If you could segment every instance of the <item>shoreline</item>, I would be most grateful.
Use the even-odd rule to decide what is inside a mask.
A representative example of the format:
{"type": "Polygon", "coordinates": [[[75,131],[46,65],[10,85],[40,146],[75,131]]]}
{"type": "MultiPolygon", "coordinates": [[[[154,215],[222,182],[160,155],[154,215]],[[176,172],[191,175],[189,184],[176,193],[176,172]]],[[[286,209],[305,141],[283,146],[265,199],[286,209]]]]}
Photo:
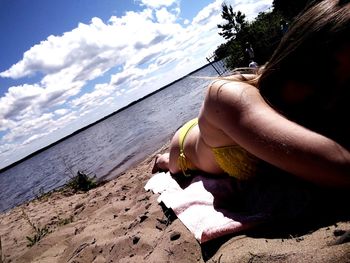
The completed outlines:
{"type": "Polygon", "coordinates": [[[3,262],[145,262],[350,262],[350,242],[335,244],[341,235],[350,230],[350,221],[340,222],[320,227],[300,235],[271,235],[271,233],[259,234],[253,230],[248,233],[240,233],[222,238],[200,245],[182,223],[166,209],[157,203],[157,195],[145,191],[143,187],[150,177],[155,154],[165,152],[168,148],[168,144],[163,147],[138,164],[130,168],[119,176],[88,192],[65,196],[61,193],[56,192],[13,208],[4,213],[0,213],[0,233],[3,262]]]}
{"type": "Polygon", "coordinates": [[[75,131],[50,144],[37,150],[18,160],[2,168],[0,168],[0,173],[4,172],[21,163],[50,148],[71,137],[91,127],[92,126],[97,124],[113,116],[122,111],[123,111],[157,93],[167,88],[177,82],[193,74],[210,65],[210,63],[208,63],[203,66],[185,75],[180,78],[175,80],[160,88],[134,101],[111,113],[75,131]]]}

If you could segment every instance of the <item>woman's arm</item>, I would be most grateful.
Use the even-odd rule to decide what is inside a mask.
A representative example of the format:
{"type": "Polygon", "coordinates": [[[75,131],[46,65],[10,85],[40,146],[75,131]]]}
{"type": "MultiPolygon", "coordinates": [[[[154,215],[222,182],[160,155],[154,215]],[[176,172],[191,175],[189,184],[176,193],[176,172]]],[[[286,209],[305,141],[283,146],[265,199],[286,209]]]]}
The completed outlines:
{"type": "Polygon", "coordinates": [[[234,141],[256,156],[280,168],[307,180],[321,185],[350,188],[350,155],[349,151],[334,141],[326,137],[309,130],[287,119],[278,113],[267,104],[261,96],[258,90],[254,86],[239,82],[230,82],[224,80],[214,82],[208,91],[201,113],[200,118],[204,118],[210,124],[220,129],[234,141]]]}

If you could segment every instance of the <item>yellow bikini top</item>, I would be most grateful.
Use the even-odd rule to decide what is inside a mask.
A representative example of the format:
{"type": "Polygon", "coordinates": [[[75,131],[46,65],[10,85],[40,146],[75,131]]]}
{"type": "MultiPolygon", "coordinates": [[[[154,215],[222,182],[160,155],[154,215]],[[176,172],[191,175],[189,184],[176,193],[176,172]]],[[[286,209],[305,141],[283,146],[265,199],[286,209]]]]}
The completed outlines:
{"type": "Polygon", "coordinates": [[[246,180],[255,176],[256,172],[256,166],[258,162],[258,158],[257,158],[238,145],[234,145],[232,146],[216,147],[212,148],[213,153],[215,157],[217,163],[225,172],[234,177],[240,180],[246,180]]]}
{"type": "MultiPolygon", "coordinates": [[[[221,168],[224,171],[228,174],[240,180],[245,180],[255,176],[256,170],[256,166],[258,159],[243,148],[238,145],[232,145],[234,146],[215,147],[211,149],[215,157],[216,162],[221,168]]],[[[191,176],[185,172],[188,170],[194,170],[196,169],[192,163],[186,157],[184,151],[184,142],[188,132],[199,123],[197,118],[186,123],[180,128],[179,133],[179,143],[180,153],[178,159],[178,164],[180,168],[185,176],[191,176]]]]}

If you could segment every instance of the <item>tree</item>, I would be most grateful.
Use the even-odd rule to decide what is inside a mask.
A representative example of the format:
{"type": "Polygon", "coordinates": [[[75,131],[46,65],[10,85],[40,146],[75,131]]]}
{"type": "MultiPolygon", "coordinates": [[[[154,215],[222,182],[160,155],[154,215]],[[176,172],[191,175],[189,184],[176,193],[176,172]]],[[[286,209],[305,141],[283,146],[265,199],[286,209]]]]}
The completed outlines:
{"type": "Polygon", "coordinates": [[[245,60],[244,54],[244,50],[241,44],[240,44],[236,41],[231,41],[228,46],[227,50],[227,54],[229,54],[230,55],[226,57],[225,62],[226,67],[230,69],[235,69],[233,68],[245,66],[244,62],[245,60]]]}
{"type": "Polygon", "coordinates": [[[227,43],[220,44],[216,49],[214,52],[216,62],[217,60],[221,60],[225,58],[226,56],[227,58],[227,53],[229,42],[225,42],[227,43]]]}
{"type": "MultiPolygon", "coordinates": [[[[226,4],[222,4],[222,17],[225,21],[225,23],[217,26],[221,31],[219,34],[225,38],[226,42],[217,47],[216,52],[215,50],[216,59],[224,59],[226,66],[232,69],[237,67],[248,66],[248,62],[245,56],[245,45],[248,41],[253,47],[255,56],[254,60],[261,65],[267,62],[278,45],[284,33],[281,29],[281,21],[284,20],[291,21],[284,16],[281,10],[289,11],[287,9],[294,5],[297,10],[303,9],[306,4],[304,0],[303,8],[300,0],[296,0],[296,3],[290,0],[285,0],[288,4],[285,3],[280,0],[274,0],[274,7],[273,11],[267,12],[261,12],[253,21],[249,23],[245,21],[245,16],[241,11],[233,12],[232,6],[226,4]]],[[[290,16],[298,11],[290,11],[290,16]]]]}
{"type": "Polygon", "coordinates": [[[238,34],[239,34],[245,30],[247,26],[247,22],[245,20],[245,16],[242,12],[238,11],[239,12],[233,12],[233,9],[231,5],[226,5],[228,4],[224,3],[222,5],[222,15],[221,15],[224,20],[226,20],[226,23],[217,25],[221,30],[222,31],[218,33],[226,39],[229,40],[232,38],[236,38],[238,34]]]}
{"type": "Polygon", "coordinates": [[[249,31],[248,35],[251,43],[253,45],[256,59],[259,64],[263,64],[269,59],[279,43],[282,37],[282,34],[280,26],[280,22],[282,18],[283,18],[279,12],[272,11],[274,12],[261,12],[249,26],[249,31]]]}
{"type": "Polygon", "coordinates": [[[221,15],[225,22],[226,23],[217,25],[221,32],[218,34],[222,36],[227,40],[227,42],[218,46],[215,52],[216,59],[221,59],[225,58],[225,65],[231,68],[244,65],[244,43],[248,41],[248,34],[249,24],[246,20],[246,16],[240,11],[234,12],[232,6],[225,3],[222,4],[222,13],[221,15]]]}

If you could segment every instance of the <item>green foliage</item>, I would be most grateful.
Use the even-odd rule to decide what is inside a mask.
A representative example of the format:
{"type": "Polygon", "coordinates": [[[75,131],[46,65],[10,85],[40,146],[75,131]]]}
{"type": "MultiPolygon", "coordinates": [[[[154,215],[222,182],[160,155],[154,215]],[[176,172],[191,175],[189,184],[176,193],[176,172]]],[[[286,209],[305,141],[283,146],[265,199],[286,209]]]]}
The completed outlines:
{"type": "Polygon", "coordinates": [[[72,221],[73,223],[73,218],[74,218],[72,214],[70,217],[66,218],[59,219],[58,224],[60,226],[70,224],[72,221]]]}
{"type": "MultiPolygon", "coordinates": [[[[22,209],[22,213],[23,217],[28,223],[32,228],[34,231],[34,232],[33,236],[26,236],[26,238],[28,242],[27,246],[30,247],[31,247],[41,240],[42,239],[48,234],[51,233],[51,232],[48,227],[48,226],[52,225],[52,221],[50,224],[46,225],[42,228],[38,227],[31,221],[29,217],[25,212],[23,208],[22,209]]],[[[71,216],[67,218],[59,219],[58,222],[55,223],[55,225],[60,226],[66,225],[72,222],[74,218],[72,214],[71,216]]]]}
{"type": "Polygon", "coordinates": [[[69,171],[70,175],[70,179],[64,186],[60,191],[62,193],[70,195],[75,193],[79,191],[81,191],[85,192],[97,187],[97,186],[102,184],[105,182],[98,182],[98,183],[95,181],[95,177],[91,177],[86,174],[86,173],[79,171],[75,174],[72,168],[68,165],[66,161],[62,157],[62,160],[67,170],[69,171]]]}
{"type": "Polygon", "coordinates": [[[224,59],[227,68],[232,69],[238,67],[247,67],[249,63],[249,58],[245,51],[247,41],[253,48],[255,56],[254,60],[260,65],[265,63],[270,57],[282,38],[282,34],[280,22],[284,18],[279,11],[262,12],[258,15],[255,20],[249,23],[245,20],[245,15],[239,11],[237,12],[233,12],[233,7],[224,3],[222,6],[222,18],[227,22],[222,25],[218,25],[218,28],[222,30],[219,34],[229,41],[219,46],[214,53],[216,59],[224,59]]]}
{"type": "Polygon", "coordinates": [[[303,10],[322,0],[307,1],[303,0],[273,0],[273,11],[260,13],[250,24],[245,20],[245,16],[241,11],[234,12],[232,6],[225,3],[222,4],[222,18],[226,22],[217,26],[222,31],[218,33],[225,38],[227,42],[219,46],[214,53],[216,59],[224,59],[227,68],[233,69],[237,67],[248,66],[249,60],[244,57],[245,53],[245,43],[248,42],[252,45],[255,56],[254,60],[260,65],[266,63],[278,45],[282,37],[281,22],[284,21],[288,24],[303,10]]]}
{"type": "Polygon", "coordinates": [[[46,236],[49,232],[48,228],[45,227],[43,228],[36,227],[34,226],[35,233],[33,237],[26,236],[26,237],[28,241],[27,247],[31,247],[41,240],[44,236],[46,236]]]}
{"type": "MultiPolygon", "coordinates": [[[[42,239],[48,234],[52,232],[48,229],[48,225],[46,225],[42,228],[38,227],[32,223],[28,216],[22,208],[22,212],[23,216],[27,221],[34,231],[34,232],[33,236],[26,236],[26,238],[28,242],[27,246],[30,247],[31,247],[41,240],[42,239]]],[[[66,225],[72,222],[73,222],[73,215],[69,216],[71,217],[60,219],[56,224],[57,226],[61,226],[66,225]]]]}
{"type": "Polygon", "coordinates": [[[229,47],[230,42],[225,42],[227,43],[224,43],[218,46],[216,50],[214,52],[215,57],[215,61],[223,59],[227,57],[227,51],[229,47]]]}
{"type": "Polygon", "coordinates": [[[249,34],[248,32],[249,41],[252,45],[254,49],[256,60],[259,64],[263,64],[269,59],[279,43],[282,37],[282,33],[280,27],[280,23],[282,16],[277,12],[261,12],[256,18],[249,26],[249,34]]]}
{"type": "Polygon", "coordinates": [[[227,21],[225,23],[221,25],[221,24],[217,25],[221,30],[222,31],[218,34],[224,37],[224,38],[228,40],[232,38],[236,38],[240,33],[241,32],[245,30],[247,26],[247,22],[245,20],[245,16],[242,12],[238,11],[239,12],[233,12],[233,9],[231,5],[228,6],[226,3],[222,3],[222,18],[227,21]]]}
{"type": "Polygon", "coordinates": [[[236,41],[231,41],[233,42],[230,42],[227,49],[227,53],[231,55],[227,56],[224,62],[227,68],[231,68],[232,69],[238,67],[240,67],[244,65],[244,52],[241,44],[236,41]]]}
{"type": "Polygon", "coordinates": [[[31,247],[41,240],[41,239],[49,233],[49,229],[46,226],[42,228],[35,226],[29,218],[29,217],[25,212],[23,208],[22,209],[22,214],[24,218],[29,224],[33,229],[35,232],[33,236],[33,237],[26,236],[26,238],[28,242],[27,246],[30,247],[31,247]]]}
{"type": "Polygon", "coordinates": [[[225,24],[221,25],[216,25],[223,31],[218,34],[222,36],[226,39],[229,39],[233,37],[234,33],[232,32],[234,23],[235,23],[234,18],[234,13],[232,7],[233,6],[227,6],[226,2],[225,4],[224,2],[222,5],[222,18],[227,21],[225,24]]]}
{"type": "Polygon", "coordinates": [[[76,176],[71,178],[67,183],[66,186],[76,192],[78,191],[82,191],[85,192],[98,186],[94,179],[90,177],[84,173],[80,171],[78,171],[76,176]]]}

